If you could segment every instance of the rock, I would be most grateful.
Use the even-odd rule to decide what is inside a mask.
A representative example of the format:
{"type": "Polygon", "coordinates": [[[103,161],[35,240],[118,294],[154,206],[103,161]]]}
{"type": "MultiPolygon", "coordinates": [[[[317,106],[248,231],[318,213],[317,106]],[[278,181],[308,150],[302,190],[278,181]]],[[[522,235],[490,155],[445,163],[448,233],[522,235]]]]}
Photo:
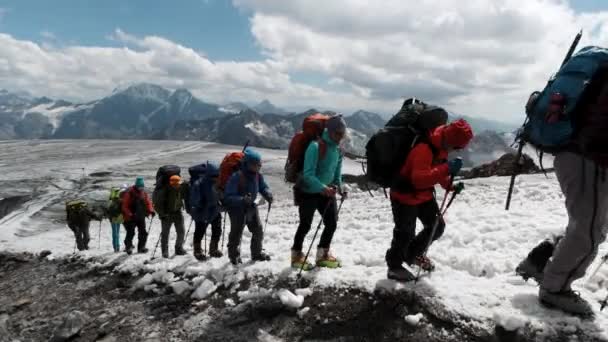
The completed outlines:
{"type": "Polygon", "coordinates": [[[60,326],[56,328],[51,339],[51,342],[59,342],[66,341],[75,336],[79,334],[86,323],[88,319],[87,315],[80,311],[75,310],[67,314],[64,319],[60,326]]]}
{"type": "Polygon", "coordinates": [[[110,324],[112,323],[108,322],[104,322],[98,329],[98,336],[101,337],[105,336],[109,334],[111,330],[110,324]]]}
{"type": "MultiPolygon", "coordinates": [[[[514,153],[507,153],[502,156],[496,161],[472,168],[471,170],[461,172],[460,176],[465,179],[490,177],[493,176],[511,176],[514,172],[515,159],[518,156],[514,153]]],[[[532,158],[525,154],[522,154],[522,158],[520,160],[520,167],[517,174],[528,174],[537,173],[541,171],[539,167],[534,162],[532,158]]]]}
{"type": "Polygon", "coordinates": [[[28,298],[24,298],[20,299],[11,305],[15,311],[21,308],[26,305],[28,305],[32,303],[32,300],[28,298]]]}
{"type": "Polygon", "coordinates": [[[8,327],[8,321],[10,317],[8,314],[1,314],[0,317],[0,341],[1,341],[5,340],[2,337],[2,336],[7,337],[9,336],[8,327]]]}
{"type": "Polygon", "coordinates": [[[48,250],[44,250],[39,253],[39,259],[42,259],[52,254],[52,252],[48,250]]]}
{"type": "Polygon", "coordinates": [[[107,336],[101,339],[97,340],[97,342],[115,342],[118,340],[115,337],[110,335],[111,336],[107,336]]]}

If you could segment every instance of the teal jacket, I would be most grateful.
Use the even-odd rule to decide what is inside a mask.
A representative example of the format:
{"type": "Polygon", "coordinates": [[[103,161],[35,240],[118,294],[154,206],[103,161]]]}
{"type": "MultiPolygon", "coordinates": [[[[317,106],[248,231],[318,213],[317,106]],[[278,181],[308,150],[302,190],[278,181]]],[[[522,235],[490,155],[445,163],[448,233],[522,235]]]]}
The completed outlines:
{"type": "Polygon", "coordinates": [[[326,130],[322,136],[323,141],[326,148],[323,158],[319,158],[320,153],[319,142],[315,141],[311,142],[305,153],[304,164],[303,168],[301,190],[306,193],[321,193],[327,185],[334,185],[339,188],[342,184],[342,154],[338,145],[330,139],[328,132],[326,130]]]}

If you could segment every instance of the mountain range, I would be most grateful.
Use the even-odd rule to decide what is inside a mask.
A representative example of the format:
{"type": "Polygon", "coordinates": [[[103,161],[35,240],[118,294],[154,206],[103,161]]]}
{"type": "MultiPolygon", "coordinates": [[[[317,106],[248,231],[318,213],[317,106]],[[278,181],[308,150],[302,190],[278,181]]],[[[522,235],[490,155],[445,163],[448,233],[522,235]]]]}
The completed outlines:
{"type": "MultiPolygon", "coordinates": [[[[233,102],[223,105],[208,103],[196,97],[186,89],[169,90],[155,84],[141,83],[123,88],[115,89],[111,94],[98,100],[82,103],[74,103],[62,100],[54,100],[47,97],[36,97],[24,92],[11,92],[0,89],[0,140],[15,139],[77,139],[81,138],[118,139],[147,139],[202,140],[242,146],[248,139],[252,146],[286,149],[294,133],[300,129],[303,119],[309,114],[321,111],[314,108],[298,114],[278,107],[266,99],[253,106],[240,102],[233,102]]],[[[473,142],[464,153],[466,164],[470,166],[493,160],[509,149],[505,138],[514,127],[499,122],[483,119],[467,118],[477,133],[473,142]]],[[[385,124],[386,118],[376,113],[360,110],[344,117],[350,130],[344,148],[352,154],[362,155],[367,141],[371,135],[385,124]]]]}

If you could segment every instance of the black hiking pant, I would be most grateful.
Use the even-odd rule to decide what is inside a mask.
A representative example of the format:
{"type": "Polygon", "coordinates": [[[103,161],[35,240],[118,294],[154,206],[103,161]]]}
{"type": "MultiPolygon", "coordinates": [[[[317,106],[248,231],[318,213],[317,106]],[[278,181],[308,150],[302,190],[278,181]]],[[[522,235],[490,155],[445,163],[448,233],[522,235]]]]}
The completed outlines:
{"type": "Polygon", "coordinates": [[[324,248],[329,249],[337,226],[337,205],[335,196],[331,198],[318,194],[311,194],[301,193],[299,200],[299,214],[300,222],[296,232],[293,245],[291,250],[298,251],[302,251],[303,242],[311,227],[315,212],[318,211],[322,216],[324,228],[317,248],[324,248]]]}
{"type": "Polygon", "coordinates": [[[68,224],[69,228],[74,232],[75,237],[77,249],[80,251],[89,249],[88,245],[90,240],[90,231],[89,233],[90,222],[86,221],[88,222],[84,222],[68,224]]]}
{"type": "Polygon", "coordinates": [[[145,217],[140,219],[135,219],[131,221],[124,222],[125,230],[126,228],[125,246],[128,250],[133,248],[133,241],[135,234],[136,227],[138,231],[138,251],[142,251],[146,246],[148,234],[146,230],[146,226],[145,217]]]}
{"type": "Polygon", "coordinates": [[[183,216],[181,212],[177,212],[168,215],[161,218],[161,251],[164,253],[168,253],[168,246],[171,227],[173,225],[175,226],[176,234],[175,251],[183,250],[183,246],[185,233],[184,220],[183,216]]]}
{"type": "Polygon", "coordinates": [[[253,260],[261,254],[263,247],[263,228],[257,207],[242,208],[238,208],[229,208],[228,214],[229,213],[231,224],[231,229],[229,234],[228,249],[228,254],[230,259],[235,259],[240,257],[240,247],[243,231],[246,224],[252,234],[251,241],[251,256],[253,260]]]}
{"type": "MultiPolygon", "coordinates": [[[[434,199],[415,206],[406,205],[394,200],[391,201],[394,221],[395,225],[390,249],[386,251],[386,261],[389,268],[397,268],[401,266],[404,261],[409,264],[413,263],[414,259],[418,256],[422,255],[431,238],[432,229],[438,218],[439,208],[434,199]],[[422,231],[416,235],[416,225],[417,219],[420,219],[424,227],[422,231]]],[[[435,233],[432,239],[433,241],[439,238],[443,234],[445,227],[445,222],[440,218],[435,233]]]]}
{"type": "MultiPolygon", "coordinates": [[[[212,234],[211,237],[211,241],[219,241],[222,233],[221,220],[221,214],[218,212],[217,216],[210,221],[212,234]]],[[[206,233],[207,227],[209,224],[209,222],[203,221],[195,221],[194,242],[200,242],[203,238],[206,233]]]]}

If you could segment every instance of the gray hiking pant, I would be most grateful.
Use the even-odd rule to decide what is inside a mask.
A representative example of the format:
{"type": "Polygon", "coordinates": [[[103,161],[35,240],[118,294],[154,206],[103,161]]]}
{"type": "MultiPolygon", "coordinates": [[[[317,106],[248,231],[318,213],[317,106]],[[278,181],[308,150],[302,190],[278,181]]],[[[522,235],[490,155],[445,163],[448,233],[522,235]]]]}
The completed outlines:
{"type": "Polygon", "coordinates": [[[257,207],[251,207],[246,209],[238,208],[230,208],[229,213],[231,225],[228,244],[228,254],[231,259],[236,258],[240,256],[240,247],[243,231],[246,224],[252,234],[250,247],[251,249],[251,257],[254,258],[262,253],[263,235],[263,228],[257,207]]]}
{"type": "Polygon", "coordinates": [[[162,232],[161,233],[161,250],[168,252],[168,245],[171,226],[175,224],[176,233],[177,235],[175,245],[175,249],[177,250],[183,247],[185,232],[183,215],[180,213],[176,214],[172,214],[162,218],[161,221],[162,232]]]}
{"type": "Polygon", "coordinates": [[[545,267],[542,287],[551,292],[570,290],[572,282],[583,277],[587,269],[598,253],[598,247],[606,238],[608,218],[608,182],[605,176],[605,170],[599,167],[596,163],[577,154],[569,152],[564,152],[557,155],[554,162],[555,171],[562,191],[565,197],[565,202],[569,220],[565,235],[558,243],[552,258],[545,267]]]}
{"type": "Polygon", "coordinates": [[[90,240],[90,235],[89,230],[90,222],[82,222],[75,224],[68,224],[69,227],[73,232],[75,236],[77,248],[80,251],[88,249],[88,245],[90,240]]]}

